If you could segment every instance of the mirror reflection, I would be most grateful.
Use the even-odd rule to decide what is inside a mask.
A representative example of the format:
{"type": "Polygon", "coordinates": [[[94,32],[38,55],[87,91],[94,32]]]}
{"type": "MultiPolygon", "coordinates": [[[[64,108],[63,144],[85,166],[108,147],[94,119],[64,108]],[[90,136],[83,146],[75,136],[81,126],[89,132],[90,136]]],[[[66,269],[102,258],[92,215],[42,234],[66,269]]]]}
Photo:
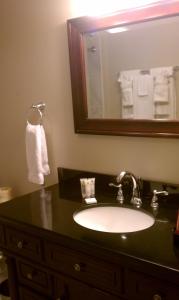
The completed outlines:
{"type": "Polygon", "coordinates": [[[83,34],[87,94],[88,114],[88,119],[138,119],[161,120],[179,120],[179,34],[179,16],[129,25],[91,33],[83,34]]]}

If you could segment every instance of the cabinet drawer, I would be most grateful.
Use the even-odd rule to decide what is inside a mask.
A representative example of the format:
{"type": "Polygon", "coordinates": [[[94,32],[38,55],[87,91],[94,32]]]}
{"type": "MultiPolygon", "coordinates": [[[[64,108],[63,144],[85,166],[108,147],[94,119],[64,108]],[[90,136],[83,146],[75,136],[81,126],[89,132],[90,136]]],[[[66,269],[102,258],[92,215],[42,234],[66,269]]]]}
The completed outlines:
{"type": "Polygon", "coordinates": [[[17,261],[17,265],[18,281],[19,281],[23,284],[30,286],[30,287],[43,293],[48,295],[50,294],[52,289],[51,280],[50,276],[49,276],[47,271],[40,268],[31,264],[27,263],[24,261],[19,260],[17,261]]]}
{"type": "Polygon", "coordinates": [[[7,245],[10,250],[17,252],[22,255],[34,259],[38,260],[41,259],[41,244],[39,239],[28,234],[21,232],[8,228],[6,230],[7,245]]]}
{"type": "Polygon", "coordinates": [[[179,298],[179,286],[176,286],[169,283],[165,281],[157,279],[154,277],[148,276],[143,274],[139,274],[134,272],[130,272],[129,275],[128,279],[129,289],[128,288],[129,295],[129,299],[133,300],[134,299],[141,300],[145,299],[146,300],[178,300],[179,298]]]}
{"type": "Polygon", "coordinates": [[[34,293],[31,291],[23,287],[21,287],[19,288],[20,300],[50,300],[50,298],[44,297],[35,293],[34,293]]]}
{"type": "Polygon", "coordinates": [[[116,293],[124,293],[124,287],[123,268],[115,266],[106,262],[92,258],[91,257],[80,252],[76,251],[54,244],[49,244],[45,249],[46,259],[49,265],[58,270],[77,279],[93,285],[106,290],[111,290],[116,293]]]}

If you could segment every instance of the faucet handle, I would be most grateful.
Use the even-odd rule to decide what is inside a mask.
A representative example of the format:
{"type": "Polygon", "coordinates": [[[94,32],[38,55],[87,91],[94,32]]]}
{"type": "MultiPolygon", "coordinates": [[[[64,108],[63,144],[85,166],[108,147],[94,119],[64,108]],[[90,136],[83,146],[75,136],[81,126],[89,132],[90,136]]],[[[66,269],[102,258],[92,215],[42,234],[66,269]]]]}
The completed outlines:
{"type": "Polygon", "coordinates": [[[124,200],[124,198],[122,188],[122,184],[116,184],[118,185],[111,183],[109,183],[109,186],[113,186],[118,188],[118,193],[116,199],[120,204],[123,204],[124,200]]]}
{"type": "Polygon", "coordinates": [[[166,195],[167,197],[168,193],[168,192],[164,190],[162,191],[153,190],[153,195],[151,203],[151,207],[153,208],[157,208],[158,206],[158,195],[166,195]]]}
{"type": "Polygon", "coordinates": [[[119,184],[109,183],[109,186],[111,186],[119,188],[121,185],[122,184],[119,184]]]}

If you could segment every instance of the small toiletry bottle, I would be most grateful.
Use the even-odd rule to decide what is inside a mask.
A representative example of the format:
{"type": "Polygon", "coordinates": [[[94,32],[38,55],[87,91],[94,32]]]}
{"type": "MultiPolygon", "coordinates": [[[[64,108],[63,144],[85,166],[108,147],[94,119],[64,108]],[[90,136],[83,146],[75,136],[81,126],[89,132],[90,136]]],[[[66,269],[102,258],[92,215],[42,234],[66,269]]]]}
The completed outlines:
{"type": "Polygon", "coordinates": [[[86,198],[91,198],[91,183],[90,179],[87,179],[86,184],[86,188],[85,186],[86,190],[86,198]]]}
{"type": "Polygon", "coordinates": [[[81,190],[82,198],[85,199],[86,197],[86,188],[87,178],[81,178],[80,180],[81,186],[81,190]]]}
{"type": "Polygon", "coordinates": [[[91,189],[90,196],[91,198],[95,197],[95,178],[91,178],[89,179],[90,181],[90,191],[91,189]]]}
{"type": "Polygon", "coordinates": [[[88,204],[96,203],[97,202],[95,198],[95,178],[81,178],[80,181],[81,185],[81,189],[82,197],[85,203],[88,204]]]}

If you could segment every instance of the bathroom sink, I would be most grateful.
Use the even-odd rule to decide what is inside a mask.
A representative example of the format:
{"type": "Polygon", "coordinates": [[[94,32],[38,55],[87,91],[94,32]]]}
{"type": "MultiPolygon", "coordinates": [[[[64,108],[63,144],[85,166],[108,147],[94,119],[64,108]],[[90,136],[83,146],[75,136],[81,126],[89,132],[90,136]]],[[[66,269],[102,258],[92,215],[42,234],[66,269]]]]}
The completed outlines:
{"type": "Polygon", "coordinates": [[[119,206],[119,205],[106,204],[102,205],[98,204],[87,207],[83,208],[75,212],[73,216],[74,221],[80,225],[89,229],[103,232],[120,233],[126,233],[140,231],[146,229],[150,227],[154,224],[155,220],[153,216],[146,212],[142,210],[119,206]]]}

